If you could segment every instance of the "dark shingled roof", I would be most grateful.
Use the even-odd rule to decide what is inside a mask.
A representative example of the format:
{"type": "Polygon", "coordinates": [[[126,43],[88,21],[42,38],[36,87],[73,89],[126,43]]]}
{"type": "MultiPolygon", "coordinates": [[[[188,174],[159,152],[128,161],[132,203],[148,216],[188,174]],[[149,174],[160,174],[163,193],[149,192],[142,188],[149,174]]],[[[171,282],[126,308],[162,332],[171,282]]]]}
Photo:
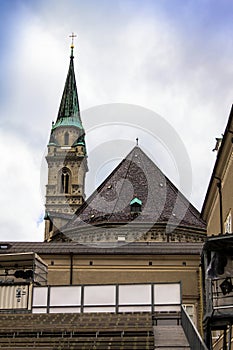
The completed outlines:
{"type": "Polygon", "coordinates": [[[81,207],[77,211],[71,221],[66,224],[62,229],[63,234],[69,233],[70,230],[80,229],[87,224],[95,225],[118,224],[125,224],[131,222],[139,224],[152,223],[152,224],[161,223],[178,226],[189,227],[205,231],[206,226],[204,221],[200,218],[200,214],[142,150],[137,145],[118,166],[113,171],[81,207]],[[137,214],[132,213],[130,205],[131,200],[136,197],[142,201],[141,213],[137,214]]]}
{"type": "Polygon", "coordinates": [[[203,243],[197,243],[175,242],[171,243],[165,242],[137,242],[126,244],[119,244],[119,246],[115,247],[111,244],[106,244],[103,246],[99,245],[93,246],[79,244],[75,242],[4,242],[0,242],[0,246],[8,246],[8,248],[0,249],[0,254],[14,253],[33,252],[46,255],[55,254],[70,254],[70,253],[82,255],[143,255],[147,254],[154,255],[159,255],[163,254],[170,255],[183,255],[187,254],[192,255],[198,255],[202,252],[203,243]]]}

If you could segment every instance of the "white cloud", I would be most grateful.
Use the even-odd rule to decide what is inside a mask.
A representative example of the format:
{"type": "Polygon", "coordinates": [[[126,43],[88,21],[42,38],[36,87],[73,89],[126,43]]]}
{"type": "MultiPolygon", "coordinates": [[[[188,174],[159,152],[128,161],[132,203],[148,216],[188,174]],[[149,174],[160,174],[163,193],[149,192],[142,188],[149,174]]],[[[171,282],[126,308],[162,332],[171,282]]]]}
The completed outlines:
{"type": "Polygon", "coordinates": [[[0,204],[1,240],[30,240],[34,241],[43,239],[43,224],[37,224],[43,212],[43,206],[42,199],[40,195],[40,167],[40,159],[36,159],[28,146],[27,142],[25,142],[16,135],[0,130],[0,160],[1,164],[0,199],[0,204]]]}

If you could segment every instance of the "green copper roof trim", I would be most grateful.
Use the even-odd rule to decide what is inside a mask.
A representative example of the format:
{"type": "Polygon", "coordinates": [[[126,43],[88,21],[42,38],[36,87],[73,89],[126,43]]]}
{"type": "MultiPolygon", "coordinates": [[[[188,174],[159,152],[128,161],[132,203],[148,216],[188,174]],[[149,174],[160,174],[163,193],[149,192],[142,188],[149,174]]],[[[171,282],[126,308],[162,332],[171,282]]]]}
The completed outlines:
{"type": "Polygon", "coordinates": [[[51,145],[55,146],[59,146],[59,145],[54,136],[52,132],[51,133],[49,141],[48,146],[53,146],[51,145]]]}
{"type": "Polygon", "coordinates": [[[80,117],[80,113],[78,96],[75,76],[73,60],[73,53],[71,53],[70,59],[70,63],[68,72],[63,93],[59,109],[57,118],[56,123],[53,124],[52,129],[53,130],[58,127],[63,126],[74,126],[83,129],[82,122],[80,117]]]}
{"type": "Polygon", "coordinates": [[[65,126],[74,126],[80,129],[83,129],[83,127],[80,119],[76,117],[64,117],[66,118],[61,118],[55,122],[52,126],[52,130],[56,129],[58,127],[65,126]]]}
{"type": "Polygon", "coordinates": [[[77,141],[72,145],[75,146],[79,146],[82,145],[80,146],[85,146],[85,142],[83,141],[77,141]]]}
{"type": "Polygon", "coordinates": [[[80,136],[73,144],[73,146],[77,146],[80,145],[85,146],[85,134],[84,133],[81,135],[80,136]]]}
{"type": "Polygon", "coordinates": [[[47,211],[45,211],[44,220],[49,220],[50,219],[49,214],[47,211]]]}
{"type": "Polygon", "coordinates": [[[142,201],[136,197],[132,200],[131,199],[130,205],[137,204],[141,206],[142,205],[142,201]]]}

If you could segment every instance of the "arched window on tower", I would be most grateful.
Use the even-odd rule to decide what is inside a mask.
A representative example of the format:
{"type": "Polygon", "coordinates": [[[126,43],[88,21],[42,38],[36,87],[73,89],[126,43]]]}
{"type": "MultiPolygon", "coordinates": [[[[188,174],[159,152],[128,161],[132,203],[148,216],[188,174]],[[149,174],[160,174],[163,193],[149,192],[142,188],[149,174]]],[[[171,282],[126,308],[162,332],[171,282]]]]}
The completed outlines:
{"type": "Polygon", "coordinates": [[[70,173],[69,169],[65,168],[63,168],[61,172],[61,179],[60,192],[63,193],[69,193],[70,183],[70,173]]]}
{"type": "Polygon", "coordinates": [[[69,145],[69,134],[67,131],[64,135],[64,145],[69,145]]]}

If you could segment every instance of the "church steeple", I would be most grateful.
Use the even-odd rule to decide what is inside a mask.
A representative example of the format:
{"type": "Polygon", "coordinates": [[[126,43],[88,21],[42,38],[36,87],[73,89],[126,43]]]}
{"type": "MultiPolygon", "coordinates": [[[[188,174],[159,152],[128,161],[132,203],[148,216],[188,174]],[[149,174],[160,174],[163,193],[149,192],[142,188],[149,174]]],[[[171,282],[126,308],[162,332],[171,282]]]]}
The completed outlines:
{"type": "Polygon", "coordinates": [[[67,76],[63,93],[58,113],[57,119],[55,124],[53,124],[53,129],[54,129],[60,126],[65,125],[65,126],[70,125],[75,126],[83,130],[80,114],[79,102],[76,82],[74,68],[74,57],[73,52],[74,46],[72,41],[71,49],[70,62],[67,76]]]}
{"type": "Polygon", "coordinates": [[[52,128],[48,146],[48,153],[46,157],[48,165],[48,183],[46,187],[46,211],[45,240],[49,240],[52,236],[54,231],[62,226],[71,218],[73,214],[83,203],[85,199],[85,177],[88,170],[87,163],[87,159],[85,141],[85,132],[81,121],[78,96],[74,68],[73,41],[74,35],[72,34],[72,40],[70,62],[68,72],[57,118],[55,123],[52,123],[52,128]]]}

